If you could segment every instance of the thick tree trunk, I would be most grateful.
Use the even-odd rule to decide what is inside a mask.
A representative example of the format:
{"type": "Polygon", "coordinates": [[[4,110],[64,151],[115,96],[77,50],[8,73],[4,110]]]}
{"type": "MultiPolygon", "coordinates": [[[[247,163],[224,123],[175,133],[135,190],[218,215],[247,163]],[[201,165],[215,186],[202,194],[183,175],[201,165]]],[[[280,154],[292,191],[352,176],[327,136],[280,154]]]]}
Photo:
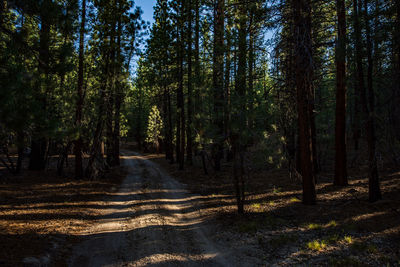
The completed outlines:
{"type": "Polygon", "coordinates": [[[223,113],[224,109],[224,89],[223,85],[224,65],[224,18],[225,0],[219,0],[215,3],[214,10],[214,42],[213,65],[213,85],[214,107],[214,123],[216,131],[213,140],[212,156],[214,161],[214,168],[217,172],[221,169],[220,164],[223,154],[224,132],[224,124],[223,126],[224,117],[223,113]]]}
{"type": "MultiPolygon", "coordinates": [[[[98,107],[99,107],[97,121],[95,131],[93,137],[93,143],[91,147],[91,151],[87,166],[85,172],[85,176],[89,178],[95,178],[97,174],[98,168],[95,167],[96,159],[103,168],[104,154],[104,144],[102,140],[103,131],[104,125],[104,120],[106,113],[106,106],[108,102],[108,95],[107,90],[109,82],[110,62],[110,55],[109,51],[106,55],[104,65],[105,63],[103,74],[104,79],[100,89],[100,95],[98,107]]],[[[108,44],[111,45],[111,37],[108,44]]]]}
{"type": "Polygon", "coordinates": [[[347,164],[346,141],[346,17],[345,0],[337,0],[336,7],[337,5],[338,33],[336,47],[336,107],[335,120],[336,118],[335,127],[335,167],[334,184],[337,185],[343,186],[348,184],[347,173],[347,164]]]}
{"type": "Polygon", "coordinates": [[[75,178],[80,179],[83,177],[82,147],[83,145],[81,126],[82,117],[83,101],[83,87],[84,55],[84,35],[85,31],[86,9],[86,0],[82,0],[81,15],[80,35],[79,40],[79,52],[78,75],[77,98],[76,112],[75,121],[75,125],[78,130],[78,137],[75,143],[74,149],[75,155],[75,178]]]}
{"type": "Polygon", "coordinates": [[[311,5],[309,0],[292,0],[295,17],[295,60],[298,116],[300,154],[301,160],[301,173],[303,181],[303,203],[309,205],[316,203],[315,178],[313,163],[312,120],[312,115],[310,114],[312,98],[312,78],[313,74],[312,57],[311,22],[311,5]]]}
{"type": "Polygon", "coordinates": [[[374,202],[382,198],[380,189],[376,155],[376,144],[374,111],[375,107],[375,99],[373,85],[373,69],[372,46],[370,23],[369,19],[368,8],[368,0],[364,0],[364,18],[366,30],[367,52],[367,60],[368,64],[367,75],[367,86],[368,98],[364,90],[362,94],[364,110],[365,115],[367,116],[366,121],[367,138],[368,154],[369,176],[369,201],[374,202]]]}

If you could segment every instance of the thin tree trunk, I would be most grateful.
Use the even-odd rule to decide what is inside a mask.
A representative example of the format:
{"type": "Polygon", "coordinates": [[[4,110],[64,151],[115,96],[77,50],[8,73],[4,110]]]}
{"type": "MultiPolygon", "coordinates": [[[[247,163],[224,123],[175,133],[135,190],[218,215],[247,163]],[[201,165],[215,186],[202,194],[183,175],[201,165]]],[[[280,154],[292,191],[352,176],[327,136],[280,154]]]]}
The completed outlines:
{"type": "Polygon", "coordinates": [[[354,108],[353,131],[354,147],[355,151],[359,149],[359,140],[361,136],[360,121],[361,121],[360,110],[361,92],[364,86],[364,81],[362,69],[361,38],[361,33],[360,24],[358,16],[358,5],[357,7],[358,0],[353,0],[353,24],[355,36],[355,47],[356,69],[356,83],[355,87],[354,108]]]}
{"type": "MultiPolygon", "coordinates": [[[[39,35],[40,40],[39,43],[39,53],[38,68],[39,76],[44,75],[44,82],[40,78],[37,84],[37,97],[41,110],[46,117],[47,113],[47,95],[49,88],[49,73],[50,53],[49,49],[50,41],[50,19],[48,18],[49,14],[40,14],[41,20],[41,25],[39,35]],[[42,93],[41,86],[45,86],[45,93],[42,93]]],[[[31,143],[31,152],[29,164],[29,170],[44,170],[46,165],[46,154],[48,147],[48,139],[42,135],[45,129],[48,126],[41,121],[42,118],[37,118],[35,127],[31,143]]],[[[42,5],[49,5],[49,0],[42,1],[42,5]]]]}
{"type": "Polygon", "coordinates": [[[173,146],[172,140],[173,132],[173,126],[172,115],[171,96],[169,90],[167,93],[168,115],[168,130],[170,150],[170,162],[171,164],[174,163],[173,146]]]}
{"type": "Polygon", "coordinates": [[[114,165],[119,166],[120,164],[120,127],[121,111],[121,107],[123,100],[122,85],[120,81],[120,75],[122,66],[121,43],[122,26],[121,25],[121,15],[119,10],[119,16],[117,26],[118,24],[117,37],[117,65],[115,91],[116,89],[115,96],[115,106],[114,123],[113,138],[114,142],[113,149],[113,161],[114,165]]]}
{"type": "Polygon", "coordinates": [[[224,127],[223,123],[224,119],[223,113],[224,109],[224,94],[223,79],[224,71],[223,73],[224,65],[224,18],[225,0],[219,0],[215,3],[214,12],[214,42],[213,65],[213,85],[214,107],[214,123],[216,130],[213,142],[212,155],[214,162],[214,169],[218,172],[221,168],[220,163],[223,156],[224,131],[224,127]]]}
{"type": "Polygon", "coordinates": [[[177,102],[177,125],[176,142],[177,160],[179,165],[179,169],[183,170],[184,166],[185,138],[185,118],[184,105],[183,84],[183,80],[184,76],[183,69],[184,45],[183,30],[182,20],[184,7],[181,1],[180,8],[180,12],[179,16],[178,21],[177,35],[179,39],[177,46],[177,52],[178,54],[177,58],[178,62],[178,79],[177,102]]]}
{"type": "Polygon", "coordinates": [[[394,55],[395,53],[394,61],[395,75],[397,78],[393,80],[396,84],[393,87],[394,92],[393,103],[393,118],[394,132],[398,142],[400,139],[400,105],[398,104],[400,101],[400,0],[396,0],[395,3],[396,14],[395,29],[395,33],[393,37],[394,39],[394,55]]]}
{"type": "Polygon", "coordinates": [[[20,172],[22,168],[22,163],[24,155],[24,147],[25,149],[24,140],[24,135],[23,131],[18,131],[17,134],[17,139],[18,155],[16,167],[16,171],[15,169],[16,174],[20,173],[20,172]]]}
{"type": "Polygon", "coordinates": [[[116,39],[115,41],[116,35],[116,26],[117,22],[114,20],[111,26],[110,43],[110,57],[109,88],[107,88],[107,92],[108,96],[107,95],[106,116],[106,161],[107,163],[106,168],[110,167],[114,165],[114,142],[113,134],[114,136],[113,127],[113,120],[114,116],[113,112],[114,110],[116,79],[116,39]]]}
{"type": "MultiPolygon", "coordinates": [[[[224,95],[225,93],[224,99],[224,135],[226,139],[230,134],[230,130],[229,128],[230,122],[230,107],[231,103],[230,102],[231,94],[230,90],[231,60],[231,45],[232,34],[230,30],[227,30],[226,35],[226,44],[225,55],[226,61],[225,65],[224,90],[224,95]]],[[[226,160],[227,158],[227,162],[232,160],[232,153],[230,148],[228,148],[227,155],[226,160]]],[[[228,25],[232,24],[232,22],[230,18],[228,18],[228,25]]]]}
{"type": "Polygon", "coordinates": [[[249,29],[249,36],[248,69],[248,90],[247,88],[248,94],[248,108],[249,112],[247,115],[247,120],[248,120],[247,124],[250,130],[254,128],[253,112],[254,106],[254,74],[255,56],[254,49],[255,27],[253,24],[254,17],[254,13],[252,9],[250,12],[249,29]]]}
{"type": "Polygon", "coordinates": [[[348,184],[347,173],[347,164],[346,141],[346,17],[345,0],[337,0],[337,10],[338,28],[337,30],[338,34],[336,48],[336,113],[335,120],[336,118],[335,127],[335,169],[334,184],[337,185],[343,186],[348,184]]]}
{"type": "Polygon", "coordinates": [[[79,54],[78,77],[77,96],[78,96],[76,108],[75,125],[79,132],[77,140],[76,139],[74,148],[75,156],[75,178],[80,179],[83,177],[83,167],[82,152],[83,140],[81,134],[82,134],[81,129],[82,114],[83,104],[83,82],[84,60],[84,35],[85,31],[86,9],[86,0],[82,0],[81,15],[80,35],[79,40],[79,54]]]}
{"type": "Polygon", "coordinates": [[[188,0],[188,5],[187,9],[188,17],[187,16],[188,22],[187,40],[188,42],[188,50],[187,58],[188,72],[187,91],[188,89],[187,118],[187,128],[186,132],[187,136],[187,144],[186,149],[187,157],[187,161],[189,165],[193,164],[192,154],[193,154],[192,150],[193,142],[192,130],[193,124],[192,126],[193,121],[192,116],[193,112],[192,95],[192,84],[193,86],[192,79],[192,4],[191,0],[188,0]]]}
{"type": "Polygon", "coordinates": [[[240,214],[244,213],[244,203],[245,199],[244,188],[243,165],[242,158],[245,148],[245,142],[241,127],[246,124],[246,115],[244,111],[246,108],[246,103],[245,98],[247,89],[246,82],[247,45],[246,38],[247,40],[247,17],[246,19],[247,13],[245,0],[239,0],[239,14],[238,21],[239,19],[238,38],[238,62],[235,88],[238,96],[235,102],[238,103],[233,119],[237,120],[235,129],[232,132],[230,137],[233,149],[233,159],[234,157],[233,173],[237,202],[238,213],[240,214]]]}

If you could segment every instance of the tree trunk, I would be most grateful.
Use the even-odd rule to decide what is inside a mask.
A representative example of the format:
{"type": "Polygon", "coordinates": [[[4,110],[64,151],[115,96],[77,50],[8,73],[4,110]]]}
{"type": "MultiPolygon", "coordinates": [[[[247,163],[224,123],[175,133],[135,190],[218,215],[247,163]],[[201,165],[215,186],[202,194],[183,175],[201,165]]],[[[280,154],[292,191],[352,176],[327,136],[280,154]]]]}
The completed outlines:
{"type": "Polygon", "coordinates": [[[214,41],[213,64],[213,85],[214,107],[214,123],[216,131],[213,140],[212,155],[214,162],[214,169],[218,172],[221,168],[220,163],[223,156],[224,130],[223,120],[224,121],[223,111],[224,109],[224,89],[223,85],[224,53],[224,18],[225,0],[217,0],[214,7],[214,41]]]}
{"type": "Polygon", "coordinates": [[[22,130],[17,132],[17,139],[18,155],[16,167],[16,171],[15,169],[16,174],[20,173],[20,172],[22,168],[22,163],[24,155],[24,150],[25,146],[24,141],[24,134],[22,130]]]}
{"type": "Polygon", "coordinates": [[[187,144],[186,149],[187,157],[187,161],[189,165],[193,165],[192,153],[193,155],[192,148],[193,139],[192,132],[193,123],[192,116],[193,111],[192,98],[192,42],[192,4],[191,0],[188,0],[188,5],[187,9],[188,17],[187,15],[188,23],[187,39],[188,43],[188,50],[187,58],[188,72],[187,91],[188,89],[187,117],[188,121],[187,122],[187,144]]]}
{"type": "Polygon", "coordinates": [[[299,145],[301,161],[301,173],[303,181],[303,203],[309,205],[316,204],[315,177],[313,164],[312,119],[312,115],[310,114],[312,99],[312,78],[313,74],[312,55],[311,24],[311,9],[310,0],[293,0],[294,15],[295,23],[295,65],[297,96],[298,119],[299,133],[299,145]]]}
{"type": "Polygon", "coordinates": [[[354,147],[355,151],[359,149],[359,140],[361,136],[360,121],[361,121],[360,110],[360,104],[362,87],[364,87],[364,82],[362,69],[361,38],[361,33],[360,24],[358,16],[358,9],[357,4],[358,0],[353,0],[353,23],[355,38],[355,47],[356,69],[356,79],[354,105],[353,131],[354,147]]]}
{"type": "Polygon", "coordinates": [[[376,155],[376,144],[374,111],[375,107],[375,99],[373,85],[373,69],[372,46],[370,23],[369,19],[368,8],[368,0],[364,0],[364,18],[366,30],[367,52],[367,60],[368,64],[367,75],[367,86],[368,98],[364,90],[362,94],[364,110],[365,115],[367,116],[366,121],[367,138],[368,154],[369,176],[369,201],[374,202],[382,198],[380,189],[376,155]]]}
{"type": "Polygon", "coordinates": [[[83,87],[84,55],[84,35],[85,31],[86,9],[86,0],[82,0],[81,15],[80,35],[79,40],[79,54],[78,73],[77,100],[75,121],[75,125],[78,131],[78,137],[75,143],[74,149],[75,155],[75,178],[80,179],[83,177],[82,148],[83,144],[81,126],[82,117],[83,101],[83,87]]]}
{"type": "Polygon", "coordinates": [[[169,141],[168,139],[169,147],[169,155],[170,153],[169,159],[171,164],[174,163],[173,146],[172,140],[173,132],[173,126],[172,115],[171,96],[169,90],[167,93],[168,117],[168,127],[167,132],[168,130],[168,135],[169,141]]]}
{"type": "MultiPolygon", "coordinates": [[[[85,176],[89,178],[94,178],[97,174],[97,169],[95,166],[95,160],[99,161],[100,165],[103,165],[104,145],[102,138],[104,125],[104,121],[108,100],[107,87],[108,89],[110,66],[110,53],[106,53],[104,65],[105,64],[103,75],[104,79],[100,89],[100,92],[98,116],[95,130],[93,138],[93,142],[89,160],[85,172],[85,176]]],[[[111,45],[111,36],[109,40],[109,45],[111,45]]]]}
{"type": "MultiPolygon", "coordinates": [[[[224,135],[226,139],[230,134],[230,127],[229,129],[230,121],[230,112],[231,112],[230,108],[231,102],[230,104],[231,92],[230,84],[231,76],[231,48],[232,44],[231,43],[231,39],[233,38],[232,34],[230,30],[227,30],[226,35],[226,44],[225,55],[226,61],[225,66],[224,89],[224,125],[224,135]]],[[[231,161],[232,157],[231,148],[228,148],[227,155],[226,157],[227,161],[231,161]]],[[[230,18],[228,18],[228,25],[232,25],[232,22],[230,18]]]]}
{"type": "Polygon", "coordinates": [[[346,134],[346,17],[345,0],[337,0],[336,4],[337,10],[338,27],[337,31],[338,33],[336,47],[336,107],[335,120],[336,118],[335,127],[335,167],[334,184],[342,186],[348,185],[347,172],[346,134]]]}
{"type": "Polygon", "coordinates": [[[400,103],[400,0],[396,0],[395,3],[396,14],[395,29],[395,33],[393,37],[394,47],[394,55],[395,53],[394,62],[395,76],[398,78],[394,79],[395,83],[393,87],[394,93],[393,101],[393,119],[394,131],[396,138],[399,143],[400,139],[400,105],[397,103],[400,103]]]}
{"type": "Polygon", "coordinates": [[[115,106],[114,121],[113,140],[114,144],[113,145],[113,162],[115,166],[120,166],[120,127],[121,111],[121,107],[123,100],[123,96],[122,85],[120,81],[120,77],[122,66],[121,43],[122,28],[121,23],[121,17],[120,10],[118,19],[117,42],[117,66],[115,90],[116,90],[115,95],[115,106]]]}
{"type": "Polygon", "coordinates": [[[107,94],[106,117],[106,161],[107,163],[106,168],[110,167],[114,165],[114,140],[113,135],[114,137],[113,126],[114,111],[116,76],[116,43],[115,39],[116,35],[116,27],[117,23],[114,19],[111,26],[110,43],[110,62],[109,83],[109,88],[107,88],[107,94]]]}
{"type": "Polygon", "coordinates": [[[177,55],[178,65],[178,78],[177,101],[177,125],[176,142],[177,160],[179,165],[179,169],[183,171],[184,165],[185,139],[185,117],[184,106],[183,83],[184,73],[183,67],[184,47],[183,28],[183,24],[182,20],[184,7],[182,1],[180,7],[180,13],[179,11],[177,34],[179,41],[177,44],[177,51],[178,57],[177,55]]]}
{"type": "MultiPolygon", "coordinates": [[[[37,89],[36,94],[37,99],[40,104],[41,114],[39,118],[36,118],[36,123],[31,143],[31,152],[29,164],[29,170],[44,170],[46,165],[46,154],[48,146],[48,140],[43,133],[46,131],[47,123],[42,120],[47,118],[47,95],[49,88],[49,75],[50,53],[49,49],[50,41],[50,23],[49,14],[40,14],[41,24],[39,35],[40,40],[39,43],[39,48],[38,71],[39,80],[37,84],[37,89]],[[45,87],[45,93],[42,92],[42,87],[45,87]],[[43,78],[40,76],[44,76],[44,82],[43,78]]],[[[43,1],[42,5],[49,5],[49,0],[43,1]]]]}
{"type": "Polygon", "coordinates": [[[254,128],[253,112],[254,106],[254,75],[255,55],[254,51],[255,33],[255,27],[253,24],[254,17],[254,13],[252,9],[251,9],[249,17],[250,17],[249,22],[249,41],[248,64],[248,87],[247,91],[248,95],[248,109],[249,111],[247,115],[247,124],[250,130],[254,128]]]}
{"type": "Polygon", "coordinates": [[[236,82],[235,82],[237,97],[235,103],[238,103],[235,109],[234,116],[234,120],[236,120],[236,127],[232,129],[230,139],[232,144],[233,154],[233,175],[237,201],[238,214],[244,213],[245,190],[243,178],[243,163],[242,158],[245,148],[246,143],[240,127],[243,127],[246,123],[246,116],[244,112],[246,108],[246,103],[245,98],[247,89],[246,82],[246,78],[247,70],[246,72],[247,54],[247,41],[246,43],[247,35],[247,9],[245,0],[240,0],[238,6],[239,10],[238,25],[238,60],[236,82]]]}

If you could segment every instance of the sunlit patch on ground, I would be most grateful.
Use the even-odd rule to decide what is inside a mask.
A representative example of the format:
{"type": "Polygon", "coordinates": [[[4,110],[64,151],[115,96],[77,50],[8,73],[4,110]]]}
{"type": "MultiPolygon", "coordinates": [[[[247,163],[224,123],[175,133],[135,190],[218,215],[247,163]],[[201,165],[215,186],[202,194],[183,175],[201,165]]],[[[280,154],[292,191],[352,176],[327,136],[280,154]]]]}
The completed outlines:
{"type": "MultiPolygon", "coordinates": [[[[234,198],[219,200],[220,205],[208,210],[220,220],[222,232],[218,233],[218,238],[231,240],[234,244],[252,246],[263,249],[256,254],[269,264],[275,263],[284,265],[307,264],[341,266],[371,266],[384,265],[395,266],[400,264],[400,173],[396,171],[381,172],[381,187],[383,194],[383,200],[376,203],[368,203],[368,181],[365,176],[360,178],[358,170],[350,170],[350,186],[341,188],[333,186],[331,175],[322,173],[318,178],[317,191],[319,203],[315,206],[305,206],[301,203],[302,193],[300,183],[290,180],[286,170],[253,170],[249,177],[246,209],[247,215],[237,217],[234,198]]],[[[181,182],[187,184],[191,190],[211,197],[217,194],[228,196],[233,195],[232,172],[230,164],[226,162],[221,173],[216,174],[211,171],[210,175],[204,175],[200,160],[195,161],[195,166],[179,172],[175,165],[170,165],[163,159],[151,159],[160,164],[181,182]]]]}

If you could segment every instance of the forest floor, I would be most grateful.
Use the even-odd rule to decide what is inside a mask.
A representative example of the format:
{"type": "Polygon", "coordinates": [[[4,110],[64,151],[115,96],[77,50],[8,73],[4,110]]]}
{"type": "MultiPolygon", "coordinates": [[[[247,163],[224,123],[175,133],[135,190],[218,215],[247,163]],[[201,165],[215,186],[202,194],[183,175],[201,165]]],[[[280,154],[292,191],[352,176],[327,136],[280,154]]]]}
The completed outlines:
{"type": "Polygon", "coordinates": [[[240,216],[236,212],[236,202],[233,196],[232,171],[231,163],[224,162],[220,172],[215,173],[209,168],[209,175],[205,175],[199,157],[194,159],[194,165],[180,172],[175,164],[171,165],[162,156],[148,155],[151,160],[162,166],[172,176],[185,185],[192,192],[209,198],[208,204],[203,207],[212,217],[216,218],[219,229],[215,234],[216,240],[226,240],[233,246],[244,246],[250,248],[248,253],[262,260],[264,266],[298,266],[400,266],[400,169],[387,166],[380,171],[383,200],[373,203],[368,203],[368,180],[364,175],[367,171],[367,166],[349,169],[349,187],[339,187],[332,184],[332,170],[318,174],[317,195],[318,201],[316,206],[306,206],[301,203],[301,182],[290,179],[287,169],[253,168],[247,178],[247,182],[245,215],[240,216]]]}
{"type": "Polygon", "coordinates": [[[193,166],[179,172],[176,165],[171,165],[160,155],[149,154],[142,156],[125,151],[123,158],[123,167],[114,169],[106,175],[107,179],[96,181],[79,181],[57,178],[55,173],[50,171],[43,173],[26,172],[21,176],[0,184],[0,266],[40,265],[75,266],[126,265],[130,266],[159,265],[270,266],[314,265],[327,266],[400,266],[400,172],[388,169],[381,173],[383,200],[373,204],[367,202],[367,180],[359,174],[364,170],[350,170],[350,186],[343,188],[332,186],[329,174],[321,174],[318,178],[318,203],[315,207],[301,205],[301,186],[297,181],[290,180],[286,170],[253,170],[248,178],[246,215],[236,215],[235,199],[232,194],[231,165],[224,162],[221,172],[204,175],[197,157],[193,166]]]}

